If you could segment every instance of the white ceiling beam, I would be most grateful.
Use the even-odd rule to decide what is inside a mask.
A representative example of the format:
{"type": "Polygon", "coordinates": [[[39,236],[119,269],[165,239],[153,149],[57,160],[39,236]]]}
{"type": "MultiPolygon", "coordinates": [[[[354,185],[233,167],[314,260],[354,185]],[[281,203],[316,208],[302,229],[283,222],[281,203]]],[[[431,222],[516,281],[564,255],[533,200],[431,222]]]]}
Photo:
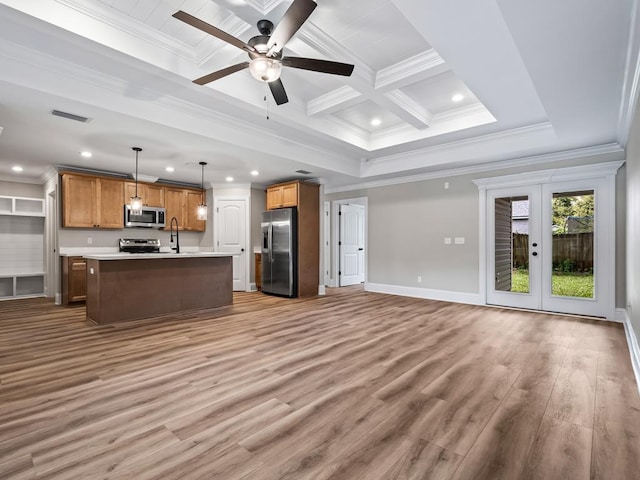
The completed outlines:
{"type": "Polygon", "coordinates": [[[311,116],[323,113],[333,113],[339,110],[356,104],[362,101],[362,93],[348,85],[345,85],[328,93],[315,98],[307,103],[307,114],[311,116]]]}
{"type": "Polygon", "coordinates": [[[401,91],[399,90],[393,90],[378,97],[376,101],[379,105],[387,109],[414,127],[420,130],[429,127],[433,116],[430,112],[401,91]]]}
{"type": "Polygon", "coordinates": [[[421,53],[378,71],[375,80],[375,89],[385,91],[402,88],[406,86],[435,76],[450,70],[442,58],[433,48],[429,50],[421,53]]]}

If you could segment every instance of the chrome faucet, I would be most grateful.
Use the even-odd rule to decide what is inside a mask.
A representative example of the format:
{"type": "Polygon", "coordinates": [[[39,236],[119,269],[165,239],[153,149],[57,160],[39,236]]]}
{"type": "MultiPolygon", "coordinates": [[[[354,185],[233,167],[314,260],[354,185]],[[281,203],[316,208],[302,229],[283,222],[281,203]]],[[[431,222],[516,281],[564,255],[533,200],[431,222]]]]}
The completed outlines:
{"type": "Polygon", "coordinates": [[[173,250],[175,250],[176,253],[180,253],[179,238],[178,221],[176,217],[175,216],[171,218],[170,225],[170,243],[174,243],[173,224],[175,220],[176,229],[175,234],[175,247],[173,246],[169,247],[173,250]]]}

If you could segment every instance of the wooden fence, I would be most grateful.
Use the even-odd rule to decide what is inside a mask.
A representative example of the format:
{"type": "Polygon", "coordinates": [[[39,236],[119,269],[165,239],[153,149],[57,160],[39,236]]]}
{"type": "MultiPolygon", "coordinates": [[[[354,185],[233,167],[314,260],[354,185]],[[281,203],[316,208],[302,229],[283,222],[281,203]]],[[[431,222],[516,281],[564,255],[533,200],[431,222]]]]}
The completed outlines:
{"type": "MultiPolygon", "coordinates": [[[[587,233],[577,233],[553,235],[553,266],[562,270],[577,271],[585,271],[593,268],[593,232],[587,233]]],[[[529,243],[528,234],[523,234],[513,233],[513,264],[514,268],[528,268],[529,252],[529,243]]]]}

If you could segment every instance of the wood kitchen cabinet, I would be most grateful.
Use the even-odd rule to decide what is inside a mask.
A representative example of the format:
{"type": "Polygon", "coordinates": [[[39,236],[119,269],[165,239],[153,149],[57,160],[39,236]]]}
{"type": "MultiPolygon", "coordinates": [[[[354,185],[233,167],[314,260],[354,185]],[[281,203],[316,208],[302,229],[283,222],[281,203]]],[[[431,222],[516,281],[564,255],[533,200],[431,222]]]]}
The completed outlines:
{"type": "Polygon", "coordinates": [[[178,220],[179,230],[196,231],[204,232],[206,227],[206,221],[197,219],[197,205],[201,203],[202,195],[202,191],[172,187],[164,187],[164,196],[166,212],[166,224],[165,229],[169,229],[171,218],[174,217],[178,220]]]}
{"type": "Polygon", "coordinates": [[[294,207],[298,205],[298,199],[299,181],[269,186],[267,190],[266,209],[270,210],[279,208],[294,207]]]}
{"type": "Polygon", "coordinates": [[[61,257],[62,261],[62,300],[63,304],[67,304],[86,300],[87,283],[86,272],[86,259],[78,256],[69,256],[67,257],[61,257]]]}
{"type": "Polygon", "coordinates": [[[124,184],[122,180],[72,173],[62,173],[62,182],[63,212],[62,226],[66,228],[93,228],[116,229],[123,228],[123,206],[124,184]]]}
{"type": "Polygon", "coordinates": [[[314,296],[318,294],[319,276],[320,235],[319,230],[320,214],[319,185],[298,181],[283,183],[267,187],[267,209],[271,210],[279,208],[296,207],[297,211],[298,237],[297,252],[298,266],[297,270],[298,296],[303,297],[314,296]]]}
{"type": "MultiPolygon", "coordinates": [[[[138,183],[138,195],[142,198],[143,206],[158,207],[165,207],[164,196],[165,188],[162,186],[144,183],[138,183]]],[[[131,197],[135,196],[136,188],[135,182],[125,182],[124,187],[125,191],[124,200],[124,204],[129,204],[131,197]]]]}

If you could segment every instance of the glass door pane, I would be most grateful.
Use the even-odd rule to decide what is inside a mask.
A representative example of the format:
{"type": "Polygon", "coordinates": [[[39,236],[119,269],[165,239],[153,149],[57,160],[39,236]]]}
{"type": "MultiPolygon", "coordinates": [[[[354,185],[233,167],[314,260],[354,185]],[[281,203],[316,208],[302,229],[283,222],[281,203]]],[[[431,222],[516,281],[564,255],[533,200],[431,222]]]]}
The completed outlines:
{"type": "Polygon", "coordinates": [[[495,290],[506,292],[529,293],[529,243],[528,239],[529,221],[529,196],[520,196],[518,197],[500,197],[495,199],[495,233],[494,237],[495,259],[495,290]]]}
{"type": "Polygon", "coordinates": [[[594,259],[595,201],[594,190],[556,192],[552,194],[552,245],[551,292],[553,296],[586,298],[594,299],[594,259]]]}
{"type": "Polygon", "coordinates": [[[539,185],[529,185],[520,187],[495,189],[487,191],[487,303],[491,304],[533,309],[540,309],[540,293],[541,265],[538,250],[540,239],[540,194],[541,190],[539,185]]]}

